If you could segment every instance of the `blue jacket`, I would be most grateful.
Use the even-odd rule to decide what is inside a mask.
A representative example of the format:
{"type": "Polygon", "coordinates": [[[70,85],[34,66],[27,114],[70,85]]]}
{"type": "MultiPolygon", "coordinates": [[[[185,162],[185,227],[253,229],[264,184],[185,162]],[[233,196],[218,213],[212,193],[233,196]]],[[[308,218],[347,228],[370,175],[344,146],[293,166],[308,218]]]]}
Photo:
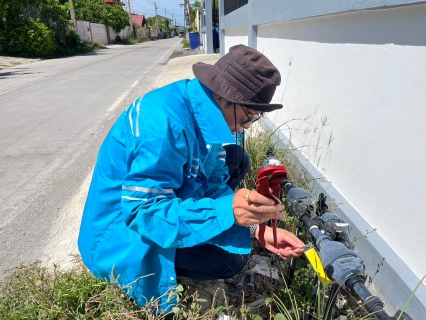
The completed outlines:
{"type": "Polygon", "coordinates": [[[101,279],[115,280],[126,289],[132,298],[142,306],[153,297],[160,298],[161,309],[169,311],[166,292],[177,283],[174,263],[176,249],[207,243],[215,244],[232,253],[248,254],[251,249],[249,229],[235,224],[232,207],[233,192],[226,184],[228,177],[223,143],[234,143],[235,139],[225,121],[212,92],[195,79],[176,82],[151,92],[138,99],[122,113],[110,131],[100,149],[82,219],[78,244],[83,261],[93,274],[101,279]]]}

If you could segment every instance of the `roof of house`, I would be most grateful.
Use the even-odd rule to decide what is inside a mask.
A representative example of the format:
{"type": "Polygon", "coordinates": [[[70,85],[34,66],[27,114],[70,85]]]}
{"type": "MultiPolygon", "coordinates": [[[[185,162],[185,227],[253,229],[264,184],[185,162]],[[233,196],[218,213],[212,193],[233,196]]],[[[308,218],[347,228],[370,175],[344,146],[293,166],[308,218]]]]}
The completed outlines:
{"type": "Polygon", "coordinates": [[[119,0],[104,0],[105,3],[112,4],[118,4],[123,6],[126,5],[119,0]]]}
{"type": "Polygon", "coordinates": [[[145,16],[143,15],[136,14],[132,13],[131,16],[133,24],[134,23],[138,25],[138,26],[142,26],[147,25],[147,22],[145,16]]]}

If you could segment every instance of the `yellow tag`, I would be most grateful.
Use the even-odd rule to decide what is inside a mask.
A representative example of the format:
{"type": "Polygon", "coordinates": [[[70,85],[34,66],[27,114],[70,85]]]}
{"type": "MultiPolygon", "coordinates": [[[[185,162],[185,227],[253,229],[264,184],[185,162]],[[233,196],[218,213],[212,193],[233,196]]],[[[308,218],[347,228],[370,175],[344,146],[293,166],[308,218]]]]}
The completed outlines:
{"type": "Polygon", "coordinates": [[[318,255],[314,248],[311,248],[304,252],[309,261],[314,269],[323,285],[327,285],[331,283],[332,282],[327,276],[325,273],[324,268],[319,256],[318,255]]]}

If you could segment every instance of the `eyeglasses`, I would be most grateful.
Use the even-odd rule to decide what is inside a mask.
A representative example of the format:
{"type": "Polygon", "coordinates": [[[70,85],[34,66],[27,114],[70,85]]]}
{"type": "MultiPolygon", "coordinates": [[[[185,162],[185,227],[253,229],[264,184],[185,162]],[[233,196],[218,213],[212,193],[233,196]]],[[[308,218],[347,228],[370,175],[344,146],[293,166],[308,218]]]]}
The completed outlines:
{"type": "Polygon", "coordinates": [[[246,115],[248,119],[240,124],[242,125],[240,126],[244,126],[250,124],[251,124],[259,120],[262,116],[262,114],[257,114],[253,117],[250,117],[246,110],[245,109],[242,105],[240,105],[246,115]]]}

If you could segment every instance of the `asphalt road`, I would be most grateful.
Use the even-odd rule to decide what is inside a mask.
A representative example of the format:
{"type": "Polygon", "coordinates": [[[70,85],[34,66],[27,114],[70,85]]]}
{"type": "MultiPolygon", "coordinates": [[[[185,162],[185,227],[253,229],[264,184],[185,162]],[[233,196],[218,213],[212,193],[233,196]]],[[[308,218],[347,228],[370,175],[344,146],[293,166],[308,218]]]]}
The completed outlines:
{"type": "Polygon", "coordinates": [[[14,68],[0,70],[0,280],[5,270],[22,263],[29,263],[40,258],[51,237],[51,230],[67,203],[78,194],[80,187],[92,171],[99,146],[117,117],[136,98],[143,95],[152,88],[157,76],[167,62],[173,51],[180,48],[180,39],[174,38],[129,46],[116,46],[91,54],[59,59],[42,61],[14,68]]]}

